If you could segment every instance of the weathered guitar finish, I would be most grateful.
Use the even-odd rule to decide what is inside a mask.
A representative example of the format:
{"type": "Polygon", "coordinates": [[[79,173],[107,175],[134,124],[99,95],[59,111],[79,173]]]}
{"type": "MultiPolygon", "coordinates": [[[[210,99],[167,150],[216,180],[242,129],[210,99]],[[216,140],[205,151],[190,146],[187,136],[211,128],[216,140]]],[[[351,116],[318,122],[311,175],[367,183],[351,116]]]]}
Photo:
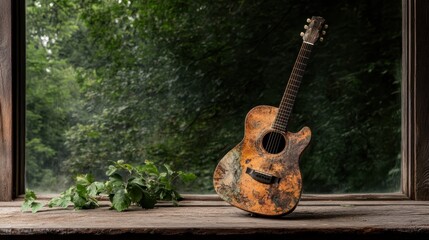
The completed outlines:
{"type": "Polygon", "coordinates": [[[302,153],[310,142],[311,132],[307,126],[296,133],[287,132],[287,125],[301,80],[313,45],[317,41],[324,41],[319,35],[327,33],[321,30],[328,28],[323,17],[313,17],[306,21],[310,24],[305,26],[306,32],[300,34],[303,38],[303,43],[291,74],[279,108],[268,106],[258,106],[254,108],[247,114],[245,122],[245,132],[243,140],[223,157],[216,168],[214,174],[214,186],[216,191],[221,198],[232,205],[244,210],[260,215],[271,216],[279,216],[287,214],[293,211],[300,200],[302,189],[302,179],[299,167],[299,160],[302,153]]]}

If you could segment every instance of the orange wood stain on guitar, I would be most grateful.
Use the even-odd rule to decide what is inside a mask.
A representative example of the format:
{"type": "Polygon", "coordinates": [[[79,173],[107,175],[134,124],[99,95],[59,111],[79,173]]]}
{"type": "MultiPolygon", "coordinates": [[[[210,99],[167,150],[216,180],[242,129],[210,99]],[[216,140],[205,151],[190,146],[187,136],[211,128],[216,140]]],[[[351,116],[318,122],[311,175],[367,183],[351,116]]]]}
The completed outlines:
{"type": "Polygon", "coordinates": [[[294,210],[300,199],[302,188],[302,180],[299,165],[299,159],[303,151],[307,146],[311,137],[311,130],[306,126],[296,133],[287,132],[282,134],[286,140],[286,145],[284,150],[277,154],[271,154],[265,151],[262,145],[262,139],[268,131],[273,131],[272,124],[277,114],[278,108],[269,106],[257,106],[247,114],[245,124],[245,134],[243,140],[222,158],[214,172],[214,185],[215,189],[222,199],[235,206],[244,210],[262,215],[273,216],[278,216],[286,214],[294,210]],[[248,167],[260,172],[275,176],[281,179],[279,183],[267,184],[261,183],[253,179],[246,171],[248,167]]]}

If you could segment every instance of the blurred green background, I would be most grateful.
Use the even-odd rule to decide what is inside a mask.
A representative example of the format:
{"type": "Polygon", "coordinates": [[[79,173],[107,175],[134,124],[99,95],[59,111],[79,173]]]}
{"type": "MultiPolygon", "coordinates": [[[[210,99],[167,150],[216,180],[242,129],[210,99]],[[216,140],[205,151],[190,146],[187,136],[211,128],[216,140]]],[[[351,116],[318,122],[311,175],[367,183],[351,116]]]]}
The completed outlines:
{"type": "Polygon", "coordinates": [[[242,139],[245,114],[253,107],[260,104],[278,106],[302,40],[299,36],[308,17],[319,15],[324,17],[329,25],[328,34],[324,43],[315,47],[300,89],[290,122],[289,131],[298,131],[304,124],[313,130],[312,141],[301,161],[305,193],[320,193],[394,192],[400,189],[400,158],[401,0],[339,0],[335,1],[297,0],[191,0],[74,0],[27,0],[27,127],[26,142],[27,186],[41,192],[62,191],[75,174],[92,172],[98,178],[104,175],[105,168],[110,162],[121,159],[133,163],[142,163],[147,159],[160,163],[168,163],[177,169],[191,171],[198,175],[198,180],[191,186],[181,187],[183,192],[212,193],[212,173],[219,159],[242,139]]]}

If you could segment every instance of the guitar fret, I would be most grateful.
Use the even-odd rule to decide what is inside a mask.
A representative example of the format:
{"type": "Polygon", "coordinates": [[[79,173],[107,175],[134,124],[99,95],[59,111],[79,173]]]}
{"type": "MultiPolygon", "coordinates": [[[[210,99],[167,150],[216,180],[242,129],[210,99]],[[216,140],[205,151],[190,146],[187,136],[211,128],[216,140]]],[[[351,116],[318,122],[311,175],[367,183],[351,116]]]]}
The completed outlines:
{"type": "Polygon", "coordinates": [[[290,84],[286,87],[291,88],[295,90],[298,90],[299,88],[299,86],[294,85],[290,84]]]}
{"type": "Polygon", "coordinates": [[[284,110],[281,112],[279,112],[279,115],[284,117],[284,118],[288,117],[290,110],[286,111],[284,110]]]}
{"type": "Polygon", "coordinates": [[[295,65],[292,71],[292,72],[295,71],[305,71],[305,65],[303,64],[298,64],[296,66],[295,65]],[[301,65],[302,65],[304,66],[302,67],[301,65]]]}
{"type": "Polygon", "coordinates": [[[284,122],[287,120],[287,117],[282,117],[284,118],[277,118],[277,122],[281,121],[284,122]]]}
{"type": "Polygon", "coordinates": [[[292,74],[297,76],[301,77],[303,76],[295,73],[292,73],[292,74]]]}
{"type": "Polygon", "coordinates": [[[299,86],[297,85],[293,85],[289,84],[287,87],[285,93],[289,88],[297,91],[299,88],[299,86]]]}
{"type": "Polygon", "coordinates": [[[290,84],[298,85],[296,84],[300,83],[300,79],[299,79],[292,77],[296,75],[297,74],[292,74],[289,80],[290,81],[289,85],[290,84]]]}
{"type": "Polygon", "coordinates": [[[288,115],[290,115],[287,113],[291,111],[289,109],[286,113],[285,110],[284,110],[278,114],[284,118],[287,118],[288,115]]]}
{"type": "Polygon", "coordinates": [[[299,85],[301,81],[301,79],[293,78],[294,77],[290,78],[290,84],[295,84],[293,85],[299,86],[299,85]]]}
{"type": "Polygon", "coordinates": [[[304,72],[304,69],[301,69],[297,67],[296,66],[293,70],[293,72],[298,71],[304,72]]]}
{"type": "Polygon", "coordinates": [[[301,79],[302,79],[305,72],[306,67],[311,51],[312,46],[308,44],[303,43],[290,75],[286,88],[281,101],[277,115],[273,124],[273,128],[280,130],[286,130],[287,125],[290,115],[292,112],[295,100],[301,83],[301,79]]]}
{"type": "Polygon", "coordinates": [[[285,102],[284,106],[293,106],[293,103],[285,102]]]}
{"type": "Polygon", "coordinates": [[[282,115],[286,117],[288,114],[289,116],[289,114],[292,110],[292,108],[286,108],[288,109],[284,109],[281,113],[282,115]]]}
{"type": "Polygon", "coordinates": [[[291,98],[295,98],[295,95],[297,95],[289,92],[286,92],[287,96],[287,100],[294,100],[291,98]]]}
{"type": "Polygon", "coordinates": [[[288,118],[277,118],[276,123],[280,125],[282,123],[287,122],[288,118]]]}

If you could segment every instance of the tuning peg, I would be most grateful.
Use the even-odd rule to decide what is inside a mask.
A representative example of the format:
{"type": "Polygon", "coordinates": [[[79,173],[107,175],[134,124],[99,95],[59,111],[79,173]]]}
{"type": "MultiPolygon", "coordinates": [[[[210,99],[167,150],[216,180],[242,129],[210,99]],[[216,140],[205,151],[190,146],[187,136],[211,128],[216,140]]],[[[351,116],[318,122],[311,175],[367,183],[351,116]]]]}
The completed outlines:
{"type": "Polygon", "coordinates": [[[322,38],[321,36],[319,39],[320,42],[323,42],[324,40],[323,36],[322,38]]]}
{"type": "Polygon", "coordinates": [[[304,32],[301,32],[300,35],[302,38],[304,36],[304,32]]]}
{"type": "Polygon", "coordinates": [[[326,35],[326,31],[322,31],[322,35],[326,35]]]}
{"type": "Polygon", "coordinates": [[[328,29],[328,24],[325,24],[324,27],[326,29],[328,29]]]}
{"type": "Polygon", "coordinates": [[[304,29],[308,29],[309,28],[308,25],[304,25],[304,29]]]}
{"type": "Polygon", "coordinates": [[[306,21],[308,22],[306,23],[308,23],[312,22],[311,21],[310,17],[309,19],[308,17],[306,21]]]}

